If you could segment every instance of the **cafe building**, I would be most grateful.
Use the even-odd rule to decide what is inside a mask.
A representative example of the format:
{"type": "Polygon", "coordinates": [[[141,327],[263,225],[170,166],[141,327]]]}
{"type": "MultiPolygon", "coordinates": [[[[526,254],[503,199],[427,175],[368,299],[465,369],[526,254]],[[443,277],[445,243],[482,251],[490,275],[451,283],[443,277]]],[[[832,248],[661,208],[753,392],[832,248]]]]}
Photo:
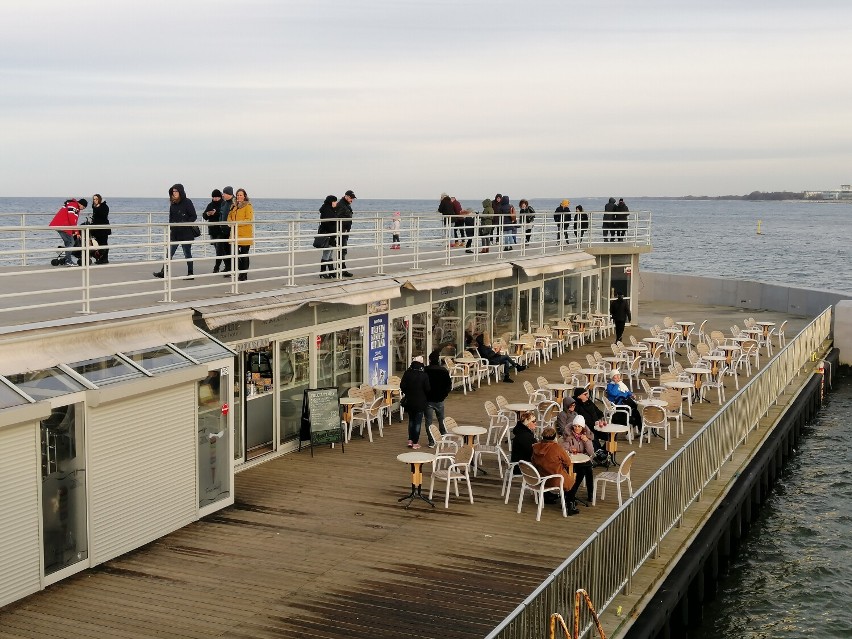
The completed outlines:
{"type": "Polygon", "coordinates": [[[361,383],[380,384],[403,374],[413,357],[437,349],[450,355],[464,350],[464,330],[473,328],[496,336],[523,333],[571,314],[604,311],[619,291],[636,307],[632,274],[638,271],[638,255],[573,253],[422,272],[405,277],[377,276],[337,285],[310,286],[192,303],[176,310],[155,309],[76,318],[58,323],[17,327],[0,336],[0,484],[5,488],[0,499],[0,607],[75,573],[126,553],[233,503],[233,474],[299,448],[303,399],[307,389],[334,388],[342,395],[361,383]]]}

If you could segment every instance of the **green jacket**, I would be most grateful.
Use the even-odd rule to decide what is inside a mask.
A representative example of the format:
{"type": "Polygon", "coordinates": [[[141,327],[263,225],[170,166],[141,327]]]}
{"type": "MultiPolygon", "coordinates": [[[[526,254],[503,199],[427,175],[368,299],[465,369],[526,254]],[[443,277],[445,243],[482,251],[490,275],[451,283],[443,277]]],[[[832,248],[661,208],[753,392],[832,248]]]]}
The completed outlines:
{"type": "Polygon", "coordinates": [[[483,209],[480,215],[480,230],[490,230],[493,225],[494,212],[491,200],[486,198],[482,202],[483,209]]]}

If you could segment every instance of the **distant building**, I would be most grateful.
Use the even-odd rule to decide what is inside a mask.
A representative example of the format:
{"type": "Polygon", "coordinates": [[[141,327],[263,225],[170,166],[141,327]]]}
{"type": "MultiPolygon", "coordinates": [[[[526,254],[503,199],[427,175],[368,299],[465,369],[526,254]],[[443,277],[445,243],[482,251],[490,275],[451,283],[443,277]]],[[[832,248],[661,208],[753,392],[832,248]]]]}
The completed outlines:
{"type": "Polygon", "coordinates": [[[804,199],[819,200],[852,200],[852,185],[848,184],[841,185],[839,190],[815,191],[804,191],[804,199]]]}

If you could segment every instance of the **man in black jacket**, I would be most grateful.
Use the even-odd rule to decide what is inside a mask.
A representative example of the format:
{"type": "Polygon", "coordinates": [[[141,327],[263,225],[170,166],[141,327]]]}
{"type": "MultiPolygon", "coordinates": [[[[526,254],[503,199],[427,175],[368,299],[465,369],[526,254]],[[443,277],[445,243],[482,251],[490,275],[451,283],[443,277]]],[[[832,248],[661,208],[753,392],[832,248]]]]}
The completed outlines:
{"type": "Polygon", "coordinates": [[[421,448],[419,442],[421,426],[427,403],[427,395],[430,391],[430,381],[424,369],[423,356],[415,356],[409,368],[404,373],[400,382],[400,390],[405,396],[405,407],[409,415],[409,438],[407,443],[408,447],[415,449],[421,448]]]}
{"type": "Polygon", "coordinates": [[[619,292],[616,300],[613,300],[610,305],[610,315],[615,324],[616,342],[621,342],[626,322],[632,321],[629,301],[624,299],[623,293],[619,292]]]}
{"type": "Polygon", "coordinates": [[[347,270],[345,260],[348,253],[348,240],[352,225],[353,211],[351,204],[356,197],[352,190],[347,190],[338,202],[336,207],[337,217],[341,219],[341,227],[340,231],[341,241],[341,268],[343,269],[342,276],[346,278],[353,277],[353,274],[347,270]]]}
{"type": "Polygon", "coordinates": [[[429,356],[429,365],[424,369],[429,380],[430,389],[427,393],[427,401],[425,413],[425,424],[430,449],[436,445],[429,428],[433,420],[433,414],[437,415],[438,427],[441,434],[447,434],[444,423],[445,411],[444,401],[452,389],[452,381],[448,370],[440,362],[439,351],[435,350],[429,356]]]}

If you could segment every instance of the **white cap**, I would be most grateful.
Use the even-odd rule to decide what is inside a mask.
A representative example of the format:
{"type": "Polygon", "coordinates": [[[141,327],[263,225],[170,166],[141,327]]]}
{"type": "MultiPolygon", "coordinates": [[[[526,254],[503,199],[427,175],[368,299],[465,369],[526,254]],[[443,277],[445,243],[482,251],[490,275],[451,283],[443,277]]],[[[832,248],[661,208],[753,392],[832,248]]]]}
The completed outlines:
{"type": "Polygon", "coordinates": [[[610,378],[614,378],[616,375],[621,376],[621,374],[620,370],[616,369],[615,369],[610,372],[610,378]]]}
{"type": "Polygon", "coordinates": [[[574,418],[572,424],[575,425],[581,425],[585,427],[586,425],[585,420],[583,416],[578,414],[574,418]]]}
{"type": "Polygon", "coordinates": [[[417,355],[419,356],[415,356],[413,359],[414,362],[424,363],[424,359],[422,355],[417,355]]]}

